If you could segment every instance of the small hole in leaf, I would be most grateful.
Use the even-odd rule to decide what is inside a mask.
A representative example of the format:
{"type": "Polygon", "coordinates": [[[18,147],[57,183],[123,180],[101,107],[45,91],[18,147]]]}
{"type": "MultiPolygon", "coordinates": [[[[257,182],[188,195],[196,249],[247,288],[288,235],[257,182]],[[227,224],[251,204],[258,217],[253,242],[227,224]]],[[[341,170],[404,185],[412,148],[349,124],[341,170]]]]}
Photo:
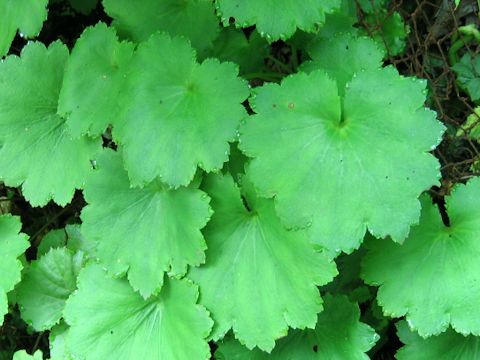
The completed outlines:
{"type": "Polygon", "coordinates": [[[318,351],[318,345],[314,345],[312,351],[313,349],[313,352],[317,353],[318,351]]]}

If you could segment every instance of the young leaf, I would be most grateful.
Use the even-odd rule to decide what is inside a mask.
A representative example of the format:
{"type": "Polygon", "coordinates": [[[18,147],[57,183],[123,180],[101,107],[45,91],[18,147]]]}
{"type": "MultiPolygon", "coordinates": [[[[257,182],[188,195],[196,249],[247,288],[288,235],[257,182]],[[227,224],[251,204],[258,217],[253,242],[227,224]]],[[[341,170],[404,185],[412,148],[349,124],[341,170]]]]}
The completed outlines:
{"type": "Polygon", "coordinates": [[[66,246],[67,241],[67,235],[64,229],[56,229],[48,232],[42,239],[37,249],[37,258],[44,255],[54,248],[58,248],[66,246]]]}
{"type": "Polygon", "coordinates": [[[136,42],[147,40],[154,33],[160,31],[166,32],[173,36],[183,36],[190,40],[194,48],[201,52],[210,47],[217,36],[220,29],[215,13],[213,4],[211,0],[138,0],[134,2],[127,0],[103,0],[105,11],[114,19],[113,25],[122,37],[126,37],[136,42]]]}
{"type": "Polygon", "coordinates": [[[198,293],[197,287],[187,280],[167,279],[160,294],[145,300],[133,291],[126,279],[113,279],[106,275],[99,265],[93,264],[83,269],[79,275],[78,290],[67,302],[65,313],[66,320],[71,326],[67,335],[68,348],[74,358],[86,357],[90,360],[114,359],[119,360],[165,360],[169,359],[202,360],[209,358],[210,349],[206,340],[212,326],[212,321],[203,307],[196,304],[198,293]]]}
{"type": "Polygon", "coordinates": [[[480,213],[479,209],[480,187],[480,178],[476,178],[465,185],[458,185],[446,201],[450,223],[449,227],[444,225],[438,210],[427,196],[422,197],[422,213],[419,225],[412,228],[411,233],[403,245],[396,244],[390,241],[372,241],[368,243],[369,250],[363,262],[363,278],[369,284],[379,286],[377,299],[385,314],[395,317],[405,316],[410,327],[424,337],[442,333],[450,324],[458,333],[480,335],[480,244],[478,240],[480,236],[480,213]]]}
{"type": "Polygon", "coordinates": [[[224,25],[228,26],[231,17],[235,18],[235,25],[238,27],[245,27],[256,25],[257,30],[270,42],[280,39],[286,40],[294,34],[297,28],[307,32],[314,32],[319,24],[322,24],[325,20],[325,14],[332,12],[340,6],[340,0],[307,0],[300,2],[296,0],[265,0],[261,1],[253,0],[216,0],[217,11],[224,25]]]}
{"type": "Polygon", "coordinates": [[[371,327],[359,321],[360,311],[357,304],[353,304],[344,296],[336,296],[329,295],[325,296],[325,308],[318,316],[317,324],[314,330],[293,331],[285,338],[280,340],[270,355],[256,349],[249,351],[235,340],[230,340],[220,345],[218,350],[215,354],[218,360],[290,360],[294,359],[309,360],[332,359],[365,360],[370,358],[365,353],[372,348],[378,340],[378,336],[371,327]]]}
{"type": "Polygon", "coordinates": [[[17,283],[21,281],[21,272],[23,265],[17,258],[22,255],[29,246],[30,246],[26,235],[20,232],[22,224],[19,217],[8,215],[0,215],[0,302],[0,315],[1,319],[0,324],[3,324],[3,319],[8,310],[7,293],[12,290],[17,283]]]}
{"type": "Polygon", "coordinates": [[[69,2],[73,9],[85,15],[87,15],[91,13],[97,6],[98,0],[69,0],[69,2]]]}
{"type": "Polygon", "coordinates": [[[467,52],[460,60],[460,61],[452,66],[452,70],[456,73],[458,82],[461,87],[467,91],[473,101],[478,101],[480,98],[480,57],[478,54],[473,56],[467,52]]]}
{"type": "Polygon", "coordinates": [[[40,43],[30,43],[23,49],[21,57],[9,56],[0,66],[0,149],[0,176],[7,186],[17,186],[22,185],[23,195],[34,206],[46,205],[51,199],[60,205],[65,205],[72,199],[75,189],[82,188],[86,175],[91,169],[90,161],[101,147],[101,142],[86,138],[72,139],[63,118],[57,115],[57,104],[65,66],[68,58],[68,48],[56,41],[47,48],[40,43]]]}
{"type": "Polygon", "coordinates": [[[107,149],[97,160],[97,168],[88,180],[85,189],[85,199],[89,205],[84,208],[81,216],[83,221],[82,230],[86,237],[98,242],[97,255],[110,272],[119,276],[128,271],[128,278],[134,289],[146,298],[161,289],[165,271],[175,275],[185,274],[188,265],[199,265],[205,261],[204,251],[206,247],[204,238],[200,231],[207,223],[211,215],[208,196],[198,189],[182,188],[170,191],[167,186],[157,181],[142,188],[132,188],[122,164],[120,155],[107,149]]]}
{"type": "Polygon", "coordinates": [[[144,185],[159,177],[161,181],[173,186],[187,185],[192,179],[198,166],[208,172],[219,170],[227,159],[229,147],[228,141],[234,140],[240,120],[246,116],[246,111],[241,104],[248,96],[248,89],[245,81],[239,79],[237,66],[231,63],[220,63],[214,59],[208,59],[199,65],[195,59],[195,53],[186,40],[179,38],[171,38],[163,34],[155,34],[147,42],[140,44],[133,57],[123,99],[123,108],[113,132],[114,138],[124,146],[124,162],[133,186],[144,185]]]}
{"type": "MultiPolygon", "coordinates": [[[[389,56],[397,56],[404,52],[406,45],[407,36],[409,32],[409,28],[405,23],[401,15],[397,12],[390,13],[385,10],[383,11],[366,17],[366,21],[370,23],[371,35],[380,46],[385,49],[389,56]]],[[[364,33],[367,34],[366,30],[364,33]]]]}
{"type": "Polygon", "coordinates": [[[215,326],[211,337],[216,340],[221,338],[231,327],[239,340],[250,348],[257,346],[262,350],[271,351],[277,339],[285,335],[289,327],[297,328],[314,327],[318,313],[322,310],[322,299],[316,286],[328,283],[337,273],[334,264],[320,253],[316,253],[303,231],[294,232],[284,229],[275,213],[272,200],[257,198],[253,190],[244,177],[243,192],[251,210],[245,209],[240,196],[240,192],[229,175],[209,175],[204,182],[204,187],[211,196],[214,214],[205,231],[208,247],[206,264],[190,271],[191,278],[199,284],[201,289],[201,302],[211,311],[215,326]]]}
{"type": "Polygon", "coordinates": [[[209,56],[215,57],[222,61],[232,61],[239,65],[240,71],[241,74],[259,72],[264,68],[264,61],[269,53],[269,47],[267,42],[255,31],[250,34],[248,39],[241,29],[240,30],[230,27],[223,30],[215,41],[213,48],[209,52],[209,56]]]}
{"type": "Polygon", "coordinates": [[[14,1],[6,0],[0,0],[0,12],[1,16],[0,27],[0,58],[7,54],[8,51],[18,29],[22,37],[30,38],[38,35],[47,16],[47,8],[48,0],[18,0],[14,1]]]}
{"type": "Polygon", "coordinates": [[[317,37],[326,38],[330,38],[334,36],[342,33],[346,34],[347,33],[354,35],[358,33],[358,29],[354,26],[357,21],[357,9],[355,1],[347,0],[341,0],[340,8],[332,13],[326,14],[325,23],[316,35],[317,37]]]}
{"type": "Polygon", "coordinates": [[[421,360],[444,359],[456,359],[461,360],[478,359],[479,356],[480,338],[475,336],[465,336],[458,333],[451,329],[447,329],[445,333],[425,339],[415,333],[410,331],[406,322],[402,321],[397,325],[399,338],[405,345],[396,353],[395,358],[398,360],[421,360]]]}
{"type": "Polygon", "coordinates": [[[438,161],[428,152],[439,143],[444,127],[435,119],[435,112],[423,108],[425,83],[419,80],[400,76],[395,69],[389,67],[361,72],[346,85],[344,97],[339,97],[337,83],[320,70],[308,75],[301,73],[285,78],[281,85],[269,84],[257,89],[251,104],[257,114],[249,118],[240,131],[240,148],[253,159],[250,166],[251,176],[260,196],[275,197],[276,210],[284,224],[291,228],[308,226],[313,241],[335,252],[350,252],[359,246],[367,229],[381,237],[390,235],[398,242],[407,236],[411,224],[418,221],[420,206],[417,198],[421,192],[436,183],[440,175],[438,161]]]}
{"type": "Polygon", "coordinates": [[[24,277],[17,290],[17,298],[20,308],[22,319],[32,326],[36,331],[42,331],[50,329],[61,319],[66,300],[76,288],[76,278],[83,264],[83,258],[81,254],[76,256],[64,247],[52,249],[38,260],[32,262],[25,272],[24,277]]]}
{"type": "Polygon", "coordinates": [[[97,136],[101,135],[109,124],[113,124],[121,107],[118,96],[127,75],[125,71],[133,53],[134,47],[132,43],[124,42],[119,42],[114,29],[107,27],[104,23],[100,23],[95,26],[87,28],[77,41],[73,50],[66,68],[58,106],[58,113],[67,118],[67,123],[72,134],[76,137],[86,134],[97,136]]]}

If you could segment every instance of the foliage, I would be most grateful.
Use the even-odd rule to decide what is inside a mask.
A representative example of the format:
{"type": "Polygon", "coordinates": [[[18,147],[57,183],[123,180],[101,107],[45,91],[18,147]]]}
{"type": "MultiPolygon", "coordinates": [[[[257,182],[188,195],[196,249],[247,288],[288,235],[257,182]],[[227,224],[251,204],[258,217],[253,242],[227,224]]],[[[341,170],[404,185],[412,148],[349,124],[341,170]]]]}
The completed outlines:
{"type": "MultiPolygon", "coordinates": [[[[475,107],[478,55],[470,49],[480,32],[470,23],[451,35],[452,50],[441,48],[450,61],[424,55],[422,72],[409,71],[418,65],[418,50],[444,46],[437,36],[428,46],[420,41],[416,7],[387,0],[138,0],[56,0],[46,1],[0,0],[0,92],[0,317],[0,360],[46,359],[55,360],[161,360],[364,359],[373,358],[424,359],[449,358],[476,359],[480,328],[479,221],[480,177],[479,110],[475,107]],[[458,97],[448,109],[442,107],[434,72],[450,64],[447,88],[455,87],[458,97]],[[469,171],[455,178],[448,175],[452,157],[469,171]],[[449,123],[448,116],[463,119],[449,123]]],[[[465,11],[461,2],[452,11],[465,11]]]]}

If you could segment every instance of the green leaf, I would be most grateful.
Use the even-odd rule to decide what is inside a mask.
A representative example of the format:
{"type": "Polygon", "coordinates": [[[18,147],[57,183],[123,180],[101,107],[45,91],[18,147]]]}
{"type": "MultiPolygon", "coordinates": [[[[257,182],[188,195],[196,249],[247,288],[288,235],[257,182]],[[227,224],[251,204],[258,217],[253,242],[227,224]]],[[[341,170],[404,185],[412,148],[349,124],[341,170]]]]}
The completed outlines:
{"type": "Polygon", "coordinates": [[[194,48],[201,52],[210,47],[217,36],[220,29],[215,13],[213,4],[211,0],[138,0],[134,2],[127,0],[103,0],[104,8],[108,15],[114,19],[113,25],[121,36],[131,39],[136,42],[147,40],[151,35],[160,30],[168,33],[172,36],[183,36],[190,40],[194,48]]]}
{"type": "Polygon", "coordinates": [[[464,123],[457,129],[456,136],[468,136],[475,140],[480,141],[480,107],[475,107],[472,114],[469,115],[464,123]]]}
{"type": "Polygon", "coordinates": [[[360,277],[361,261],[365,253],[364,247],[362,247],[351,254],[343,254],[335,259],[339,273],[339,275],[330,283],[322,288],[323,291],[335,294],[342,294],[348,296],[351,301],[363,303],[373,298],[370,289],[365,285],[360,277]]]}
{"type": "Polygon", "coordinates": [[[71,5],[74,10],[86,15],[90,14],[97,6],[98,2],[98,0],[69,0],[70,5],[71,5]]]}
{"type": "Polygon", "coordinates": [[[307,32],[314,32],[320,24],[324,23],[326,14],[332,12],[340,6],[340,0],[308,0],[300,2],[296,0],[266,0],[262,1],[250,0],[216,0],[217,13],[221,18],[224,25],[228,26],[231,17],[235,18],[235,26],[244,28],[255,25],[260,34],[270,42],[280,39],[285,40],[292,36],[295,32],[297,28],[307,32]]]}
{"type": "Polygon", "coordinates": [[[222,61],[232,61],[239,65],[241,74],[259,72],[264,68],[264,60],[268,55],[270,50],[267,42],[254,30],[250,35],[248,39],[242,30],[235,29],[233,26],[228,28],[224,29],[214,43],[212,50],[209,52],[209,56],[215,57],[222,61]]]}
{"type": "Polygon", "coordinates": [[[276,210],[284,224],[289,228],[308,227],[313,241],[335,252],[350,252],[359,246],[367,228],[379,237],[390,235],[398,242],[407,236],[411,224],[418,222],[420,207],[417,198],[422,191],[437,183],[440,176],[438,161],[429,153],[440,141],[444,128],[436,119],[434,112],[423,107],[425,82],[417,79],[401,77],[393,67],[360,72],[346,87],[345,96],[339,97],[337,83],[320,70],[307,74],[300,73],[284,79],[281,85],[269,84],[257,89],[251,105],[257,115],[251,116],[241,128],[240,148],[253,159],[250,167],[251,177],[261,197],[275,197],[276,210]]]}
{"type": "Polygon", "coordinates": [[[49,337],[50,359],[53,360],[73,360],[68,351],[67,346],[65,341],[68,333],[69,327],[63,322],[59,323],[61,324],[56,325],[50,330],[49,337]]]}
{"type": "Polygon", "coordinates": [[[450,325],[459,333],[480,335],[480,264],[478,260],[480,253],[480,213],[479,209],[480,187],[480,177],[472,180],[466,185],[458,185],[446,201],[450,223],[449,227],[444,225],[437,207],[432,204],[428,196],[422,197],[422,214],[419,225],[412,228],[411,233],[402,246],[389,241],[372,240],[368,243],[369,251],[364,259],[362,276],[368,284],[379,286],[377,299],[385,314],[394,317],[400,317],[405,315],[410,327],[424,337],[442,333],[450,325]]]}
{"type": "Polygon", "coordinates": [[[86,237],[98,242],[97,255],[110,272],[116,276],[122,275],[128,271],[128,278],[134,289],[146,298],[161,289],[165,272],[175,275],[184,275],[188,265],[198,266],[205,261],[204,251],[206,247],[204,238],[200,231],[207,223],[211,215],[208,196],[198,189],[182,188],[173,191],[158,181],[141,188],[132,188],[122,164],[120,155],[108,149],[97,161],[97,168],[87,182],[84,193],[88,206],[84,208],[81,216],[83,221],[82,230],[86,237]]]}
{"type": "Polygon", "coordinates": [[[382,68],[384,54],[383,50],[379,48],[375,41],[367,37],[357,37],[350,33],[344,34],[343,33],[330,37],[318,37],[310,44],[307,50],[313,61],[305,63],[301,70],[309,72],[319,69],[323,69],[330,77],[336,80],[340,95],[344,97],[345,91],[345,86],[351,81],[355,74],[358,74],[364,70],[372,70],[382,68]]]}
{"type": "Polygon", "coordinates": [[[230,340],[220,345],[219,349],[215,354],[218,360],[262,360],[266,359],[277,360],[291,360],[295,359],[308,360],[326,359],[333,360],[365,360],[369,358],[365,353],[374,346],[379,337],[371,327],[359,321],[360,311],[357,305],[352,303],[344,296],[338,296],[326,295],[325,300],[325,309],[319,314],[317,324],[314,330],[293,331],[287,337],[280,340],[270,355],[256,349],[250,352],[236,341],[230,340]]]}
{"type": "Polygon", "coordinates": [[[234,140],[240,120],[246,116],[246,111],[241,104],[248,96],[248,88],[246,82],[237,77],[239,68],[232,63],[220,63],[214,59],[208,59],[199,65],[195,59],[195,52],[183,38],[172,38],[162,34],[155,34],[147,42],[140,44],[133,58],[125,89],[123,109],[113,132],[114,138],[124,146],[124,162],[133,186],[146,184],[158,177],[162,181],[173,186],[187,185],[192,179],[198,166],[208,172],[217,171],[228,158],[229,142],[234,140]]]}
{"type": "Polygon", "coordinates": [[[32,326],[37,331],[43,331],[51,328],[60,321],[66,301],[70,294],[76,289],[76,278],[83,264],[83,255],[74,256],[67,248],[54,248],[38,260],[32,262],[24,273],[24,277],[17,290],[17,300],[20,306],[21,315],[22,319],[32,326]]]}
{"type": "Polygon", "coordinates": [[[134,44],[126,42],[119,42],[114,29],[108,27],[102,22],[93,27],[88,27],[77,41],[73,50],[66,68],[63,84],[60,94],[58,108],[58,113],[67,118],[67,125],[75,137],[85,134],[96,136],[101,135],[109,124],[113,124],[121,108],[118,96],[126,78],[126,66],[129,62],[133,53],[134,44]]]}
{"type": "Polygon", "coordinates": [[[85,138],[73,139],[66,126],[64,119],[57,115],[57,105],[59,92],[62,84],[63,73],[68,57],[68,49],[61,43],[55,42],[47,49],[40,43],[30,43],[23,49],[21,57],[9,56],[0,66],[0,176],[6,185],[14,187],[22,185],[23,196],[34,206],[43,206],[51,199],[60,205],[65,205],[72,199],[75,189],[82,188],[87,174],[91,171],[90,161],[101,147],[101,142],[85,138]]]}
{"type": "Polygon", "coordinates": [[[460,60],[460,61],[452,66],[452,70],[457,74],[457,80],[461,87],[467,91],[473,101],[476,101],[480,99],[480,56],[477,55],[473,56],[467,52],[460,60]]]}
{"type": "Polygon", "coordinates": [[[348,33],[354,35],[358,33],[358,29],[354,26],[357,22],[357,10],[355,1],[347,0],[341,0],[340,8],[332,13],[326,14],[325,23],[319,31],[317,35],[319,37],[325,38],[329,38],[342,33],[344,34],[348,33]]]}
{"type": "Polygon", "coordinates": [[[81,226],[77,224],[74,224],[65,226],[65,231],[68,237],[67,248],[71,250],[71,251],[75,253],[80,251],[88,258],[97,258],[96,253],[96,244],[92,239],[88,239],[84,237],[81,231],[81,226]]]}
{"type": "MultiPolygon", "coordinates": [[[[389,56],[396,56],[402,54],[405,50],[407,37],[409,32],[409,28],[405,23],[401,15],[397,12],[390,13],[385,10],[374,15],[371,15],[366,18],[366,22],[370,23],[371,30],[368,34],[372,36],[382,48],[385,48],[389,56]]],[[[364,32],[367,36],[367,32],[364,32]]]]}
{"type": "Polygon", "coordinates": [[[28,237],[24,234],[20,232],[22,224],[19,217],[8,215],[0,215],[0,302],[0,316],[2,325],[4,316],[8,311],[7,293],[14,289],[15,285],[21,280],[21,272],[23,266],[18,257],[22,255],[29,246],[28,237]]]}
{"type": "Polygon", "coordinates": [[[43,360],[43,355],[41,351],[39,350],[38,350],[32,355],[28,354],[25,350],[18,350],[20,351],[16,351],[14,355],[12,360],[43,360]]]}
{"type": "Polygon", "coordinates": [[[62,247],[66,246],[67,240],[67,235],[64,229],[56,229],[48,232],[42,239],[40,244],[37,249],[37,257],[45,255],[50,249],[62,247]]]}
{"type": "Polygon", "coordinates": [[[316,253],[303,231],[293,232],[283,228],[275,213],[272,200],[257,198],[251,187],[244,177],[244,196],[250,207],[250,211],[245,208],[240,197],[240,192],[229,175],[210,175],[204,181],[204,187],[211,197],[214,214],[205,231],[208,247],[206,264],[198,268],[192,268],[190,272],[191,278],[199,284],[201,289],[201,301],[211,312],[216,325],[211,336],[216,341],[232,328],[237,338],[251,348],[256,346],[268,352],[274,347],[275,340],[285,335],[289,327],[297,328],[314,327],[317,315],[322,309],[322,299],[316,286],[326,284],[337,274],[334,264],[320,253],[316,253]]]}
{"type": "Polygon", "coordinates": [[[421,360],[444,359],[472,360],[479,358],[480,338],[473,336],[464,336],[450,329],[438,336],[430,337],[425,339],[417,334],[410,331],[405,321],[397,323],[399,339],[406,344],[397,352],[395,356],[397,360],[421,360]]]}
{"type": "Polygon", "coordinates": [[[387,1],[388,0],[357,0],[359,5],[360,5],[361,10],[368,14],[369,13],[374,13],[379,12],[384,8],[387,1]]]}
{"type": "Polygon", "coordinates": [[[22,37],[30,38],[38,35],[47,16],[47,8],[48,0],[0,0],[0,13],[2,17],[0,24],[0,57],[6,55],[18,29],[22,37]]]}
{"type": "Polygon", "coordinates": [[[66,340],[73,357],[86,357],[90,360],[114,359],[119,360],[167,360],[174,359],[183,360],[208,359],[210,351],[206,339],[212,326],[212,321],[203,307],[196,304],[198,296],[198,288],[187,280],[167,279],[160,294],[145,300],[133,291],[126,279],[113,279],[106,275],[99,265],[89,265],[79,274],[78,291],[67,302],[65,313],[66,320],[71,325],[66,340]]]}

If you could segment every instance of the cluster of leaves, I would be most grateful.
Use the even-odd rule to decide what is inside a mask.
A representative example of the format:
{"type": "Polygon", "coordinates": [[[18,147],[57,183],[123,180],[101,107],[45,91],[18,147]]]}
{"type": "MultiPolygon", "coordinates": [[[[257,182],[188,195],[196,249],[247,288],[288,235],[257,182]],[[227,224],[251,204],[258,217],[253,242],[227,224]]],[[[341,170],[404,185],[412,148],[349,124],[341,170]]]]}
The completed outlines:
{"type": "MultiPolygon", "coordinates": [[[[448,222],[425,191],[440,182],[439,161],[430,153],[440,142],[445,128],[425,105],[426,81],[401,75],[392,65],[384,66],[385,54],[402,53],[408,30],[398,13],[388,11],[388,1],[310,0],[213,0],[105,0],[100,4],[70,0],[72,8],[84,14],[100,5],[114,21],[87,27],[70,50],[60,40],[47,45],[29,41],[18,56],[9,54],[0,65],[0,179],[7,187],[18,188],[31,206],[42,207],[51,202],[66,207],[80,189],[86,202],[78,223],[51,231],[32,247],[36,253],[29,262],[24,253],[30,246],[18,215],[0,215],[0,317],[17,308],[31,331],[48,332],[50,360],[208,359],[213,355],[218,359],[365,359],[386,339],[390,319],[398,319],[398,335],[404,346],[396,353],[399,359],[475,358],[480,330],[479,206],[480,179],[457,186],[447,200],[448,222]],[[359,14],[373,27],[356,27],[359,14]]],[[[47,2],[0,0],[8,19],[0,25],[0,55],[5,55],[17,30],[25,37],[36,37],[47,14],[47,2]]],[[[42,359],[40,350],[31,355],[19,349],[13,359],[42,359]]]]}

